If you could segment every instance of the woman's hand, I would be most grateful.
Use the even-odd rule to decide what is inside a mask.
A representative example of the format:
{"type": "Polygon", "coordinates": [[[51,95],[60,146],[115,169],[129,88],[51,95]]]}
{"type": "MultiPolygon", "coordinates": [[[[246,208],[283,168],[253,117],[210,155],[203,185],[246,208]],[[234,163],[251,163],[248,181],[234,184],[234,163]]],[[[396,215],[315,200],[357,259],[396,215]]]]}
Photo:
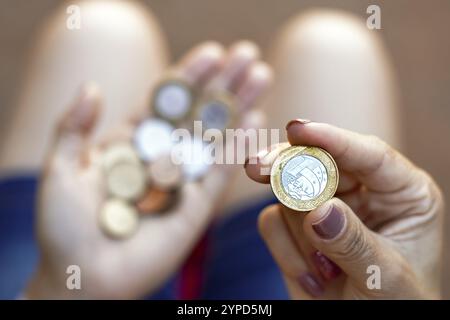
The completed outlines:
{"type": "MultiPolygon", "coordinates": [[[[440,270],[442,253],[443,199],[438,186],[426,172],[418,168],[398,152],[384,142],[375,137],[358,134],[321,123],[314,123],[302,120],[293,120],[287,126],[288,140],[293,145],[317,146],[326,149],[335,159],[340,172],[340,180],[336,196],[308,214],[296,212],[279,204],[267,207],[261,214],[259,220],[260,231],[271,252],[282,271],[292,298],[297,299],[325,298],[334,299],[393,299],[440,298],[440,270]]],[[[261,174],[261,167],[274,159],[279,149],[258,156],[257,163],[253,159],[246,167],[247,174],[257,182],[268,183],[271,177],[261,174]]]]}
{"type": "MultiPolygon", "coordinates": [[[[186,183],[182,188],[180,202],[172,212],[141,219],[137,232],[126,240],[114,240],[107,237],[99,228],[98,219],[99,210],[105,199],[103,178],[98,159],[103,145],[89,146],[91,134],[99,114],[100,100],[98,90],[88,86],[83,92],[72,108],[62,120],[55,136],[55,141],[43,173],[40,187],[37,226],[41,257],[38,269],[24,296],[29,298],[138,298],[155,290],[175,272],[211,219],[219,196],[227,183],[230,171],[223,166],[214,168],[199,182],[186,183]],[[78,265],[81,270],[81,290],[69,290],[66,286],[67,277],[66,270],[69,265],[78,265]]],[[[227,53],[216,43],[207,43],[194,48],[174,69],[194,85],[202,86],[215,85],[215,89],[229,90],[235,94],[239,102],[240,121],[246,122],[250,107],[267,88],[271,80],[271,71],[267,65],[259,61],[258,50],[253,44],[246,42],[236,43],[227,53]]],[[[132,134],[131,124],[124,127],[126,135],[132,134]]]]}

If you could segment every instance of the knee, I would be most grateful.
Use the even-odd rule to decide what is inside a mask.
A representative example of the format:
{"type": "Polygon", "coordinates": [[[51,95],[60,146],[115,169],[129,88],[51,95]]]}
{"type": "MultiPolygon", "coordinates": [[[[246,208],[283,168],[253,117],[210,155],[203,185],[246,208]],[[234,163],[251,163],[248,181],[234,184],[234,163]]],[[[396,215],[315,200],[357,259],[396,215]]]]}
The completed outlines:
{"type": "Polygon", "coordinates": [[[282,28],[277,40],[277,54],[296,54],[308,52],[312,54],[319,53],[322,55],[327,52],[336,55],[354,56],[356,54],[373,55],[382,52],[382,45],[375,31],[368,29],[363,19],[354,15],[340,10],[332,9],[312,9],[298,15],[293,18],[282,28]]]}
{"type": "Polygon", "coordinates": [[[72,42],[80,41],[82,44],[84,39],[99,40],[101,41],[92,43],[109,45],[110,43],[126,45],[133,42],[146,44],[151,43],[152,47],[156,46],[160,49],[165,49],[164,38],[161,29],[157,20],[150,9],[139,3],[134,1],[84,0],[79,0],[64,3],[56,9],[43,26],[43,30],[44,39],[56,39],[67,38],[72,42]],[[74,18],[79,20],[78,28],[76,30],[69,28],[68,20],[74,18]]]}

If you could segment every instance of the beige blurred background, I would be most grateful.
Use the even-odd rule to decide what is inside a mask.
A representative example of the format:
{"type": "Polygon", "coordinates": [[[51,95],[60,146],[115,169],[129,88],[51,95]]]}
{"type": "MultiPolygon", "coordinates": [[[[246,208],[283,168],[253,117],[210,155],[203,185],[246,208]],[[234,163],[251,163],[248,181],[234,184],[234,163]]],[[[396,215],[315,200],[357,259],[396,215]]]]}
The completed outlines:
{"type": "MultiPolygon", "coordinates": [[[[287,19],[303,10],[313,7],[339,8],[360,16],[366,20],[366,8],[371,4],[380,5],[382,14],[382,30],[377,31],[384,40],[391,55],[401,90],[403,127],[403,133],[407,155],[422,167],[431,172],[443,189],[448,203],[450,199],[450,94],[450,0],[429,0],[363,1],[359,0],[321,1],[296,0],[147,0],[143,2],[151,8],[159,20],[167,36],[173,58],[177,58],[186,50],[199,41],[213,39],[229,44],[235,39],[246,38],[257,42],[267,52],[277,31],[287,19]]],[[[36,31],[43,20],[62,1],[54,0],[0,0],[0,117],[7,117],[13,109],[19,92],[19,86],[36,31]]],[[[450,274],[444,273],[444,296],[450,299],[450,274]]],[[[446,251],[445,270],[450,270],[450,256],[446,251]]],[[[450,248],[450,237],[446,236],[446,249],[450,248]]],[[[0,127],[0,144],[2,140],[4,129],[0,127]]],[[[450,223],[447,218],[445,230],[450,230],[450,223]]]]}

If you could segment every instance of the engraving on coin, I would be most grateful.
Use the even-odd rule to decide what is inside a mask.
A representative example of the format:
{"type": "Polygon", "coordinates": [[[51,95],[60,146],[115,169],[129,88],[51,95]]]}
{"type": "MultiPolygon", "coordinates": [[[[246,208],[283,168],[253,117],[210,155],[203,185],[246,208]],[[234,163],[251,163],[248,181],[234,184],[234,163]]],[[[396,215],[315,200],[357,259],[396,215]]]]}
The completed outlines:
{"type": "Polygon", "coordinates": [[[292,198],[300,200],[310,200],[315,198],[323,192],[327,182],[327,176],[326,169],[322,163],[316,158],[306,155],[299,155],[289,160],[284,167],[281,173],[281,179],[283,188],[292,198]]]}
{"type": "Polygon", "coordinates": [[[135,232],[138,226],[138,217],[136,209],[125,202],[117,199],[112,199],[105,202],[101,210],[99,218],[99,222],[100,226],[105,233],[110,236],[114,238],[125,238],[129,236],[135,232]]]}
{"type": "Polygon", "coordinates": [[[153,102],[154,106],[153,107],[156,114],[161,117],[170,121],[177,121],[182,119],[190,112],[193,97],[188,85],[178,80],[169,80],[164,82],[156,89],[153,102]]]}
{"type": "Polygon", "coordinates": [[[174,129],[168,122],[158,119],[146,119],[137,128],[134,134],[134,142],[139,155],[144,161],[153,161],[163,154],[169,154],[173,144],[172,137],[171,135],[174,129]]]}
{"type": "Polygon", "coordinates": [[[337,188],[339,176],[337,166],[334,160],[329,153],[322,149],[317,147],[291,146],[281,152],[275,160],[272,166],[270,179],[272,190],[281,203],[290,208],[297,211],[310,211],[316,208],[326,201],[332,198],[337,188]]]}

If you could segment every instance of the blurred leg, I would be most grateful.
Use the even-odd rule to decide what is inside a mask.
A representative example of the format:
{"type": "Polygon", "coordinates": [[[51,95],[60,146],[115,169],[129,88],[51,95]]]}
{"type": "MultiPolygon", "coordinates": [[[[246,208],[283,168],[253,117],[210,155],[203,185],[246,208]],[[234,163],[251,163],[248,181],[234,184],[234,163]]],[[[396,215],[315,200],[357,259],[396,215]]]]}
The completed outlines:
{"type": "MultiPolygon", "coordinates": [[[[391,144],[401,149],[399,130],[397,95],[393,73],[386,50],[376,31],[368,30],[364,21],[344,12],[331,10],[313,10],[296,16],[282,28],[273,49],[271,61],[275,71],[275,85],[274,92],[266,106],[268,128],[281,128],[280,137],[282,141],[286,140],[284,129],[289,119],[304,118],[322,122],[326,122],[363,133],[374,134],[384,139],[391,144]]],[[[241,202],[250,197],[267,194],[267,187],[253,183],[243,173],[235,180],[235,187],[230,199],[231,203],[241,202]]]]}
{"type": "Polygon", "coordinates": [[[82,84],[91,80],[97,83],[104,97],[104,109],[97,136],[112,128],[129,115],[144,107],[150,88],[164,69],[167,62],[166,46],[159,25],[151,13],[144,7],[131,1],[116,1],[96,0],[73,2],[62,5],[46,22],[37,37],[36,44],[17,105],[9,119],[1,119],[1,124],[10,126],[0,148],[0,168],[1,172],[17,170],[35,170],[40,167],[55,121],[71,101],[82,84]],[[74,4],[79,6],[81,15],[81,29],[69,30],[66,26],[66,19],[70,16],[66,12],[66,7],[74,4]]]}

